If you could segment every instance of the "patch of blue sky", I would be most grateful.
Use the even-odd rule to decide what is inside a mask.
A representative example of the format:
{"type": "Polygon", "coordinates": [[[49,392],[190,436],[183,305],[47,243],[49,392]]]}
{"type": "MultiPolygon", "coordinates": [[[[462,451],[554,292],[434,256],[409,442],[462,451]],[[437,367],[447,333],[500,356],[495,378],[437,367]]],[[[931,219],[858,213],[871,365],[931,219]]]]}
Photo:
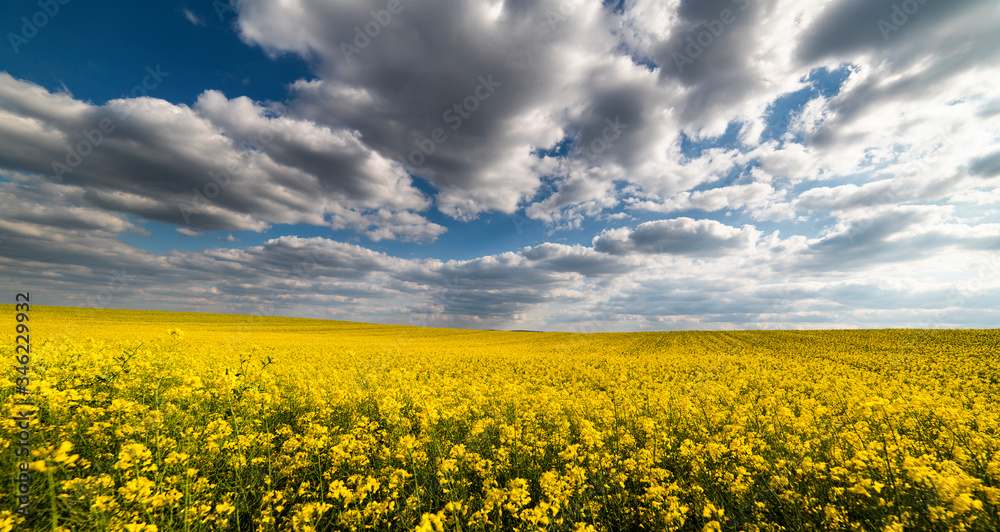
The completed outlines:
{"type": "Polygon", "coordinates": [[[448,232],[440,236],[432,249],[428,248],[418,255],[419,249],[414,256],[433,257],[461,260],[466,260],[518,250],[528,246],[533,246],[549,241],[547,225],[543,221],[528,218],[522,210],[512,214],[494,212],[481,214],[478,220],[467,223],[455,223],[450,227],[448,232]]]}
{"type": "Polygon", "coordinates": [[[133,247],[145,250],[155,254],[168,254],[173,250],[196,252],[200,250],[216,247],[222,247],[213,244],[220,244],[216,237],[220,235],[225,237],[229,232],[203,231],[191,228],[192,231],[198,231],[202,236],[194,237],[182,234],[175,231],[181,226],[143,219],[133,216],[129,216],[130,221],[143,228],[151,234],[147,236],[142,236],[132,232],[122,233],[118,238],[133,247]]]}
{"type": "Polygon", "coordinates": [[[648,71],[652,72],[658,69],[659,65],[652,60],[651,58],[632,55],[631,58],[634,64],[645,67],[648,71]]]}
{"type": "MultiPolygon", "coordinates": [[[[809,85],[798,91],[782,95],[769,106],[766,126],[761,136],[761,141],[781,140],[789,128],[796,115],[800,113],[808,102],[819,97],[830,98],[839,93],[844,83],[852,71],[851,65],[845,64],[834,69],[822,68],[814,69],[800,81],[809,85]]],[[[803,140],[803,135],[795,135],[792,140],[799,143],[803,140]]]]}
{"type": "MultiPolygon", "coordinates": [[[[289,97],[287,85],[298,79],[310,77],[308,64],[291,53],[270,58],[258,47],[246,46],[232,28],[236,13],[230,10],[217,13],[210,1],[189,6],[205,25],[194,25],[186,19],[182,8],[173,2],[125,2],[116,4],[116,24],[109,26],[106,10],[92,8],[85,3],[73,2],[59,7],[60,11],[18,53],[10,46],[0,46],[0,66],[14,77],[36,83],[52,91],[71,89],[74,97],[98,105],[117,98],[147,95],[177,103],[192,104],[206,89],[220,90],[229,97],[246,96],[259,101],[282,101],[289,97]],[[147,67],[166,74],[159,82],[149,77],[147,67]],[[94,32],[102,32],[101,38],[94,38],[94,32]]],[[[18,21],[39,9],[35,3],[3,2],[0,6],[0,21],[18,21]]]]}
{"type": "Polygon", "coordinates": [[[262,245],[269,240],[285,236],[295,236],[301,238],[320,237],[342,242],[356,242],[364,239],[352,231],[342,230],[334,230],[329,227],[304,224],[277,224],[262,232],[246,230],[240,231],[206,230],[190,229],[201,234],[197,236],[190,236],[175,231],[179,226],[153,221],[143,221],[138,224],[150,232],[151,236],[140,236],[131,232],[120,235],[119,239],[136,248],[159,254],[167,254],[171,251],[195,252],[205,249],[242,249],[248,247],[262,245]],[[232,235],[235,241],[227,241],[228,235],[232,235]]]}
{"type": "Polygon", "coordinates": [[[691,160],[699,158],[706,150],[719,148],[726,149],[734,149],[739,148],[738,137],[742,124],[738,122],[730,122],[727,126],[726,131],[720,136],[701,139],[694,139],[682,131],[681,134],[681,153],[686,159],[691,160]]]}
{"type": "MultiPolygon", "coordinates": [[[[962,217],[974,225],[977,224],[1000,224],[1000,211],[995,203],[974,204],[962,202],[961,207],[962,217]]],[[[996,240],[996,249],[1000,249],[1000,235],[996,240]]],[[[952,204],[958,202],[946,202],[942,204],[952,204]]]]}
{"type": "Polygon", "coordinates": [[[602,6],[614,13],[619,15],[624,13],[625,9],[625,0],[602,0],[602,6]]]}
{"type": "Polygon", "coordinates": [[[730,169],[728,173],[716,179],[705,182],[689,190],[691,192],[699,192],[735,185],[746,184],[751,182],[749,178],[753,167],[759,164],[754,162],[746,165],[737,165],[730,169]]]}
{"type": "Polygon", "coordinates": [[[411,181],[411,185],[429,198],[433,198],[438,192],[437,190],[430,182],[416,174],[409,174],[411,181]]]}
{"type": "MultiPolygon", "coordinates": [[[[796,114],[800,113],[807,103],[819,96],[828,98],[837,94],[851,72],[851,65],[842,65],[836,69],[816,68],[801,80],[809,85],[798,91],[780,96],[769,107],[766,127],[761,137],[762,141],[780,139],[788,130],[792,120],[796,114]]],[[[726,149],[739,149],[738,137],[743,124],[735,121],[729,123],[725,132],[720,136],[701,139],[695,139],[683,132],[681,134],[681,154],[688,159],[695,159],[701,156],[706,150],[719,148],[726,149]]]]}
{"type": "Polygon", "coordinates": [[[539,158],[565,158],[573,149],[576,142],[574,137],[567,136],[548,149],[540,148],[536,149],[532,154],[539,158]]]}
{"type": "Polygon", "coordinates": [[[817,92],[824,97],[829,98],[837,95],[841,90],[845,82],[855,68],[852,64],[845,63],[835,68],[817,68],[812,70],[806,78],[806,79],[817,92]]]}

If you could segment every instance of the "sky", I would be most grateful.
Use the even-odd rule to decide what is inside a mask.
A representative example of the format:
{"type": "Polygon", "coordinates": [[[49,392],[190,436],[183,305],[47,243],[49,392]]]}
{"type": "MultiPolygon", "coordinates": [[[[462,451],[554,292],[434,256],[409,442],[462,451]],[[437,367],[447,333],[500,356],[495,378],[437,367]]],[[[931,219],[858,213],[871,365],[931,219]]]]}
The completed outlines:
{"type": "Polygon", "coordinates": [[[1000,3],[993,0],[372,0],[208,0],[140,2],[17,0],[0,3],[0,292],[12,303],[16,292],[30,291],[33,304],[255,314],[463,328],[595,331],[936,327],[995,328],[1000,316],[1000,3]]]}

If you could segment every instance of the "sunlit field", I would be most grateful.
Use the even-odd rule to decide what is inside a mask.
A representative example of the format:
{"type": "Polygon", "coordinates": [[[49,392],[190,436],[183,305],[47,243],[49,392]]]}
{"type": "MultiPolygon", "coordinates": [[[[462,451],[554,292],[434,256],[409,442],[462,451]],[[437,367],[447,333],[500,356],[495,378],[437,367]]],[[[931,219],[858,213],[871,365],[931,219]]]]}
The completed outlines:
{"type": "Polygon", "coordinates": [[[4,406],[0,530],[242,531],[383,530],[618,530],[761,531],[794,530],[1000,530],[1000,330],[918,331],[907,330],[635,333],[592,334],[468,331],[245,316],[31,307],[31,382],[29,518],[18,514],[18,403],[13,305],[0,305],[9,322],[3,341],[4,406]]]}

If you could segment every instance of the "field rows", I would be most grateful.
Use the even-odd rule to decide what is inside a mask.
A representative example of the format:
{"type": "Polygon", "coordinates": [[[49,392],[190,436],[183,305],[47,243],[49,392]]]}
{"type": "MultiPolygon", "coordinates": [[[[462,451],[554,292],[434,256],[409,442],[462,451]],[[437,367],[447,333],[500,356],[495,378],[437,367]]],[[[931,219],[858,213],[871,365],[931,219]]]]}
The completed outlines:
{"type": "MultiPolygon", "coordinates": [[[[32,516],[26,520],[15,514],[14,481],[0,483],[0,530],[698,530],[1000,530],[999,331],[815,331],[592,334],[463,331],[287,319],[249,320],[235,316],[109,311],[39,308],[32,313],[33,395],[38,414],[32,417],[32,516]]],[[[12,478],[17,467],[13,335],[1,348],[12,369],[4,371],[5,436],[2,466],[12,478]]]]}

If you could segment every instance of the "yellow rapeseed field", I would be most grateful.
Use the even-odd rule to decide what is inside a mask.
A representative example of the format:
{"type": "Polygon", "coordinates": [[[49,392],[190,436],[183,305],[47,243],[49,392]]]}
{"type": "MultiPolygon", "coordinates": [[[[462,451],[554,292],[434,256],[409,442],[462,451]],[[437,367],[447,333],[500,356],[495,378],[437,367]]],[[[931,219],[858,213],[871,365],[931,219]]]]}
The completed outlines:
{"type": "Polygon", "coordinates": [[[31,397],[36,409],[30,419],[30,517],[18,514],[18,416],[13,305],[3,305],[9,324],[3,340],[4,482],[0,483],[0,530],[237,531],[389,530],[444,531],[508,530],[557,531],[1000,530],[1000,330],[924,331],[895,330],[575,334],[452,330],[293,319],[45,307],[31,308],[31,397]]]}

